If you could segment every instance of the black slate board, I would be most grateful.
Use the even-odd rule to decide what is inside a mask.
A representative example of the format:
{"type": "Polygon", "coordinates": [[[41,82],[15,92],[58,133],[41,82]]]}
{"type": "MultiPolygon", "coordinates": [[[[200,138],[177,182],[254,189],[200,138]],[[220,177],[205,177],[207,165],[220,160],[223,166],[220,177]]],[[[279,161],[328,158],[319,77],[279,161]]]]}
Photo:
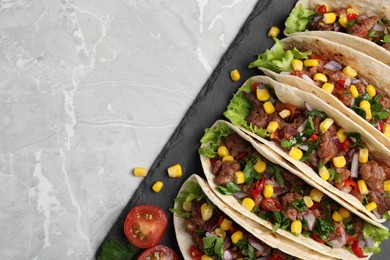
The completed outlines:
{"type": "MultiPolygon", "coordinates": [[[[157,205],[165,210],[169,218],[169,225],[160,243],[169,246],[176,252],[180,252],[175,236],[173,225],[173,215],[169,212],[169,208],[173,207],[173,200],[176,196],[182,184],[191,174],[195,173],[204,177],[199,157],[197,150],[205,129],[211,126],[216,120],[221,119],[230,99],[237,90],[249,77],[260,74],[258,70],[248,70],[248,64],[254,60],[257,54],[272,46],[274,42],[267,35],[269,28],[274,25],[283,28],[285,19],[297,1],[293,0],[259,0],[236,37],[226,52],[176,129],[150,168],[148,176],[143,180],[95,253],[95,257],[98,257],[105,242],[112,240],[117,240],[124,244],[129,243],[123,232],[123,224],[129,210],[137,205],[146,204],[157,205]],[[170,179],[167,174],[167,168],[179,162],[183,170],[183,177],[179,179],[170,179]],[[234,69],[238,69],[242,75],[240,81],[233,83],[229,76],[229,72],[234,69]],[[164,186],[161,192],[156,194],[150,188],[156,180],[164,181],[164,186]]],[[[379,260],[390,259],[390,239],[382,243],[382,253],[375,255],[370,259],[379,260]]]]}

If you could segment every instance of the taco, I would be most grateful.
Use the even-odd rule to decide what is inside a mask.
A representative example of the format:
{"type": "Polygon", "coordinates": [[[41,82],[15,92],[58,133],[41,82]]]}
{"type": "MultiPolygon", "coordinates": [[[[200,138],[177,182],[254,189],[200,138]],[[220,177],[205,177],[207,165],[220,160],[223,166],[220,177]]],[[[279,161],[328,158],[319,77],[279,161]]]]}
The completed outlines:
{"type": "Polygon", "coordinates": [[[261,259],[289,260],[296,259],[334,259],[309,249],[299,243],[289,240],[284,237],[274,233],[263,226],[247,218],[233,210],[221,201],[212,191],[206,182],[200,177],[196,175],[192,175],[183,185],[175,201],[174,209],[170,210],[174,212],[174,227],[178,243],[184,259],[246,259],[250,260],[261,259]],[[201,257],[204,255],[208,257],[201,257]]]}
{"type": "Polygon", "coordinates": [[[239,126],[246,133],[269,147],[298,168],[301,172],[333,194],[339,197],[342,204],[350,204],[377,222],[384,222],[389,215],[390,205],[389,191],[390,167],[387,163],[390,157],[390,150],[386,149],[374,138],[348,118],[345,118],[341,112],[333,108],[317,97],[309,93],[275,81],[269,77],[257,76],[249,79],[238,91],[231,100],[224,114],[233,124],[239,126]]]}
{"type": "Polygon", "coordinates": [[[209,184],[214,192],[228,205],[247,217],[266,227],[276,233],[316,251],[328,256],[340,259],[349,259],[368,258],[372,252],[380,251],[379,244],[389,236],[389,232],[383,226],[366,221],[352,213],[357,211],[352,207],[343,207],[325,194],[325,190],[283,160],[268,147],[258,143],[229,123],[222,121],[217,121],[211,128],[206,130],[199,151],[201,155],[201,162],[209,184]]]}
{"type": "Polygon", "coordinates": [[[258,67],[267,75],[281,82],[314,94],[322,99],[360,125],[390,150],[390,67],[384,65],[371,57],[345,46],[316,37],[304,36],[296,36],[277,41],[271,50],[259,55],[257,60],[251,63],[249,67],[258,67]]]}
{"type": "Polygon", "coordinates": [[[360,1],[346,1],[300,0],[290,13],[285,23],[286,28],[283,32],[289,36],[300,34],[310,35],[325,38],[331,41],[345,45],[371,56],[381,61],[387,65],[390,65],[390,9],[386,1],[371,1],[366,0],[360,1]]]}

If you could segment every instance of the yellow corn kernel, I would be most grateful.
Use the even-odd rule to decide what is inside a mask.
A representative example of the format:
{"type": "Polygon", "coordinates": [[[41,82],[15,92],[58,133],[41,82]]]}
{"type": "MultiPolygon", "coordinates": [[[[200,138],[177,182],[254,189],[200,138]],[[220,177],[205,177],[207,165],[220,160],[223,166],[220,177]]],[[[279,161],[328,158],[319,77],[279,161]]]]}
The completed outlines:
{"type": "Polygon", "coordinates": [[[201,260],[213,260],[213,258],[206,255],[202,255],[201,260]]]}
{"type": "Polygon", "coordinates": [[[154,183],[152,187],[152,190],[157,193],[160,192],[163,187],[163,183],[162,181],[158,181],[154,183]]]}
{"type": "Polygon", "coordinates": [[[231,239],[232,243],[236,244],[239,241],[243,239],[243,233],[241,231],[237,231],[235,232],[231,235],[231,239]]]}
{"type": "Polygon", "coordinates": [[[366,163],[368,162],[368,158],[369,152],[367,148],[361,148],[359,151],[359,162],[362,163],[366,163]]]}
{"type": "Polygon", "coordinates": [[[346,137],[344,129],[340,128],[337,132],[336,135],[338,138],[341,144],[342,143],[347,139],[347,135],[346,137]]]}
{"type": "Polygon", "coordinates": [[[302,71],[303,67],[303,62],[301,60],[295,59],[293,59],[291,64],[293,68],[294,71],[302,71]]]}
{"type": "Polygon", "coordinates": [[[320,168],[319,173],[320,177],[324,180],[326,181],[330,178],[330,174],[328,170],[325,166],[324,166],[320,168]]]}
{"type": "Polygon", "coordinates": [[[172,166],[167,169],[169,177],[172,178],[178,178],[182,177],[182,169],[180,164],[176,164],[172,166]]]}
{"type": "Polygon", "coordinates": [[[376,94],[376,90],[374,86],[372,85],[367,85],[366,87],[366,91],[370,97],[374,97],[376,94]]]}
{"type": "Polygon", "coordinates": [[[390,138],[390,124],[384,123],[383,128],[382,126],[382,130],[385,136],[388,136],[386,137],[390,138]]]}
{"type": "Polygon", "coordinates": [[[326,118],[325,120],[320,123],[320,131],[323,133],[325,133],[334,122],[334,120],[330,118],[326,118]]]}
{"type": "Polygon", "coordinates": [[[347,14],[349,14],[354,13],[358,15],[358,13],[351,8],[348,8],[347,10],[347,14]]]}
{"type": "Polygon", "coordinates": [[[213,207],[210,205],[206,203],[203,203],[201,206],[201,214],[202,220],[206,221],[210,219],[212,217],[213,213],[213,207]]]}
{"type": "Polygon", "coordinates": [[[231,71],[230,72],[230,76],[233,82],[234,80],[235,82],[239,80],[240,80],[240,74],[238,70],[236,69],[231,71]]]}
{"type": "Polygon", "coordinates": [[[366,205],[366,209],[369,211],[371,211],[377,208],[377,204],[374,202],[370,202],[370,203],[366,205]]]}
{"type": "Polygon", "coordinates": [[[314,205],[313,201],[310,196],[304,196],[303,199],[304,202],[307,207],[310,208],[314,205]]]}
{"type": "Polygon", "coordinates": [[[367,185],[365,181],[366,180],[361,180],[363,179],[359,180],[358,179],[357,185],[358,183],[359,190],[362,195],[364,195],[368,194],[368,190],[367,185]]]}
{"type": "Polygon", "coordinates": [[[349,90],[351,94],[354,98],[357,98],[359,95],[359,93],[355,85],[351,85],[349,90]]]}
{"type": "Polygon", "coordinates": [[[189,212],[192,210],[192,205],[191,201],[184,201],[182,205],[183,210],[189,212]]]}
{"type": "Polygon", "coordinates": [[[225,238],[226,236],[226,235],[225,231],[220,228],[216,228],[214,232],[215,232],[215,233],[218,237],[225,238]]]}
{"type": "Polygon", "coordinates": [[[341,168],[345,167],[346,163],[346,160],[344,156],[342,155],[332,158],[333,165],[337,168],[341,168]]]}
{"type": "Polygon", "coordinates": [[[296,220],[291,223],[291,233],[295,234],[293,235],[297,235],[301,234],[302,230],[302,222],[300,220],[296,220]]]}
{"type": "Polygon", "coordinates": [[[289,154],[293,159],[298,160],[299,160],[303,157],[303,153],[302,150],[298,149],[300,148],[292,147],[290,151],[289,150],[289,154]]]}
{"type": "Polygon", "coordinates": [[[286,118],[290,116],[291,115],[291,111],[287,109],[285,109],[280,112],[279,113],[280,117],[282,118],[286,118]]]}
{"type": "Polygon", "coordinates": [[[220,226],[221,229],[225,231],[229,230],[230,229],[232,225],[232,221],[228,220],[229,219],[224,218],[221,223],[220,226]]]}
{"type": "Polygon", "coordinates": [[[266,101],[270,98],[270,94],[268,90],[266,89],[261,89],[257,88],[256,91],[256,95],[258,100],[262,101],[266,101]]]}
{"type": "Polygon", "coordinates": [[[310,191],[309,195],[312,200],[316,202],[320,202],[322,198],[324,195],[325,194],[317,189],[314,188],[310,191]]]}
{"type": "Polygon", "coordinates": [[[358,75],[357,71],[350,67],[351,66],[346,66],[345,68],[344,66],[343,73],[350,78],[353,78],[357,76],[358,75]]]}
{"type": "Polygon", "coordinates": [[[346,209],[343,207],[342,206],[339,210],[339,214],[344,218],[346,218],[350,217],[350,212],[346,209]]]}
{"type": "Polygon", "coordinates": [[[218,155],[222,158],[227,155],[229,155],[229,152],[227,147],[225,146],[222,146],[218,147],[217,151],[218,155]]]}
{"type": "Polygon", "coordinates": [[[307,67],[315,67],[319,65],[319,61],[316,59],[308,59],[304,61],[304,65],[307,67]]]}
{"type": "Polygon", "coordinates": [[[332,219],[337,222],[339,222],[344,218],[338,213],[340,212],[334,211],[332,215],[332,219]]]}
{"type": "Polygon", "coordinates": [[[322,73],[316,73],[313,78],[315,81],[326,82],[328,81],[328,79],[326,75],[322,73]]]}
{"type": "Polygon", "coordinates": [[[244,172],[242,171],[239,171],[235,172],[235,182],[236,184],[240,184],[244,183],[246,179],[245,178],[244,172]]]}
{"type": "Polygon", "coordinates": [[[384,191],[390,191],[390,180],[386,180],[385,182],[384,180],[384,191]]]}
{"type": "Polygon", "coordinates": [[[334,89],[334,85],[330,83],[327,82],[322,85],[322,89],[329,93],[332,93],[334,89]]]}
{"type": "Polygon", "coordinates": [[[262,173],[266,170],[267,166],[265,162],[260,159],[259,159],[253,167],[256,172],[258,173],[262,173]]]}
{"type": "Polygon", "coordinates": [[[263,193],[264,197],[267,198],[271,198],[273,196],[274,192],[274,186],[273,188],[272,184],[267,184],[264,186],[263,193]]]}
{"type": "Polygon", "coordinates": [[[370,109],[371,107],[371,106],[370,102],[366,100],[362,100],[359,104],[359,106],[360,108],[365,110],[366,109],[370,109]]]}
{"type": "Polygon", "coordinates": [[[347,16],[345,14],[341,14],[338,21],[339,21],[340,25],[345,28],[347,27],[348,21],[347,16]]]}
{"type": "Polygon", "coordinates": [[[270,102],[268,101],[264,103],[263,106],[264,111],[268,114],[271,114],[275,112],[275,109],[274,105],[270,102]]]}
{"type": "Polygon", "coordinates": [[[371,109],[364,109],[364,110],[366,114],[366,118],[365,119],[367,120],[371,120],[372,118],[372,113],[371,109]]]}
{"type": "Polygon", "coordinates": [[[247,197],[243,199],[241,203],[241,205],[245,208],[250,211],[254,208],[255,204],[254,200],[248,197],[247,197]]]}
{"type": "Polygon", "coordinates": [[[275,121],[271,121],[268,126],[267,129],[268,132],[271,133],[275,131],[276,131],[279,126],[279,124],[275,121]]]}
{"type": "Polygon", "coordinates": [[[336,20],[336,14],[332,12],[328,13],[325,13],[323,16],[323,22],[326,24],[333,24],[336,20]]]}
{"type": "Polygon", "coordinates": [[[143,177],[147,176],[148,172],[149,171],[145,168],[137,167],[133,169],[133,172],[134,176],[139,177],[143,177]]]}
{"type": "Polygon", "coordinates": [[[223,157],[222,160],[224,162],[233,162],[234,161],[234,157],[230,155],[227,155],[223,157]]]}
{"type": "Polygon", "coordinates": [[[272,26],[268,32],[268,37],[274,38],[278,37],[279,33],[280,33],[280,29],[276,26],[272,26]]]}

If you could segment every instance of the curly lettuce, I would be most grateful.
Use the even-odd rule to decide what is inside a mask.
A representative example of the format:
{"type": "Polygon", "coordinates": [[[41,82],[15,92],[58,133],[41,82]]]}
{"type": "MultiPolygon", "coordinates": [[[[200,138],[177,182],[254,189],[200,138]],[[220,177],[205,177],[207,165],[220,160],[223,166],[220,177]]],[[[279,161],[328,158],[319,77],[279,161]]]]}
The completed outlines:
{"type": "MultiPolygon", "coordinates": [[[[372,237],[375,243],[379,244],[390,236],[390,232],[388,230],[381,228],[375,226],[367,222],[364,223],[363,231],[363,235],[365,239],[372,237]]],[[[374,247],[372,248],[365,248],[365,251],[368,252],[372,253],[376,253],[380,252],[380,248],[378,247],[374,247]]]]}
{"type": "Polygon", "coordinates": [[[285,23],[286,29],[286,33],[289,34],[297,32],[302,32],[306,30],[306,27],[311,18],[316,14],[314,11],[304,8],[302,4],[298,6],[294,7],[294,8],[289,15],[285,23]]]}
{"type": "Polygon", "coordinates": [[[302,52],[295,48],[290,50],[284,50],[283,45],[278,39],[274,38],[275,44],[272,50],[267,50],[263,53],[258,55],[258,59],[250,64],[248,68],[261,67],[266,68],[278,73],[284,71],[289,72],[293,72],[292,63],[293,59],[307,59],[312,52],[310,51],[302,52]]]}
{"type": "Polygon", "coordinates": [[[201,138],[200,142],[203,144],[208,144],[204,146],[203,146],[198,149],[199,154],[204,155],[210,158],[215,158],[217,155],[217,149],[223,137],[227,136],[228,135],[234,131],[227,126],[227,125],[222,123],[215,126],[211,128],[207,128],[203,137],[201,138]]]}

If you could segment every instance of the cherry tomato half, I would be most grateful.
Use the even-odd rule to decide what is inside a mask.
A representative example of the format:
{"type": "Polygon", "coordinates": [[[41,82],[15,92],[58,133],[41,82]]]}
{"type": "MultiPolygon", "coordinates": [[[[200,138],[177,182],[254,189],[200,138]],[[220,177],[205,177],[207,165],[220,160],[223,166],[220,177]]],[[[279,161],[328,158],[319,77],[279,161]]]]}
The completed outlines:
{"type": "Polygon", "coordinates": [[[352,179],[348,179],[344,181],[344,185],[351,188],[356,191],[359,192],[359,188],[357,183],[353,180],[352,179]]]}
{"type": "Polygon", "coordinates": [[[317,9],[317,13],[321,14],[325,14],[327,12],[327,8],[326,5],[322,5],[317,9]]]}
{"type": "Polygon", "coordinates": [[[203,254],[202,251],[198,250],[195,246],[196,245],[192,245],[189,250],[189,253],[192,258],[192,260],[200,260],[203,254]]]}
{"type": "Polygon", "coordinates": [[[162,237],[167,226],[168,222],[167,216],[164,211],[160,208],[156,206],[152,205],[140,205],[131,209],[126,218],[124,224],[124,232],[129,241],[134,245],[139,248],[147,248],[152,247],[158,244],[162,237]]]}
{"type": "Polygon", "coordinates": [[[358,240],[355,240],[352,245],[352,247],[351,245],[352,250],[356,256],[360,258],[363,258],[368,257],[364,255],[363,252],[362,248],[360,248],[358,242],[359,244],[358,240]]]}
{"type": "Polygon", "coordinates": [[[266,210],[279,211],[283,208],[282,207],[279,201],[274,198],[265,198],[261,203],[261,207],[266,210]]]}
{"type": "Polygon", "coordinates": [[[313,233],[311,233],[310,236],[312,239],[319,243],[323,244],[327,243],[325,241],[320,238],[317,234],[313,233]]]}
{"type": "Polygon", "coordinates": [[[250,190],[252,198],[254,198],[259,194],[261,193],[263,189],[265,184],[266,178],[263,176],[261,180],[257,180],[250,186],[250,190]]]}
{"type": "Polygon", "coordinates": [[[158,245],[145,250],[138,258],[138,260],[150,260],[154,259],[163,260],[179,260],[179,258],[175,252],[173,250],[166,246],[162,245],[158,245]]]}

